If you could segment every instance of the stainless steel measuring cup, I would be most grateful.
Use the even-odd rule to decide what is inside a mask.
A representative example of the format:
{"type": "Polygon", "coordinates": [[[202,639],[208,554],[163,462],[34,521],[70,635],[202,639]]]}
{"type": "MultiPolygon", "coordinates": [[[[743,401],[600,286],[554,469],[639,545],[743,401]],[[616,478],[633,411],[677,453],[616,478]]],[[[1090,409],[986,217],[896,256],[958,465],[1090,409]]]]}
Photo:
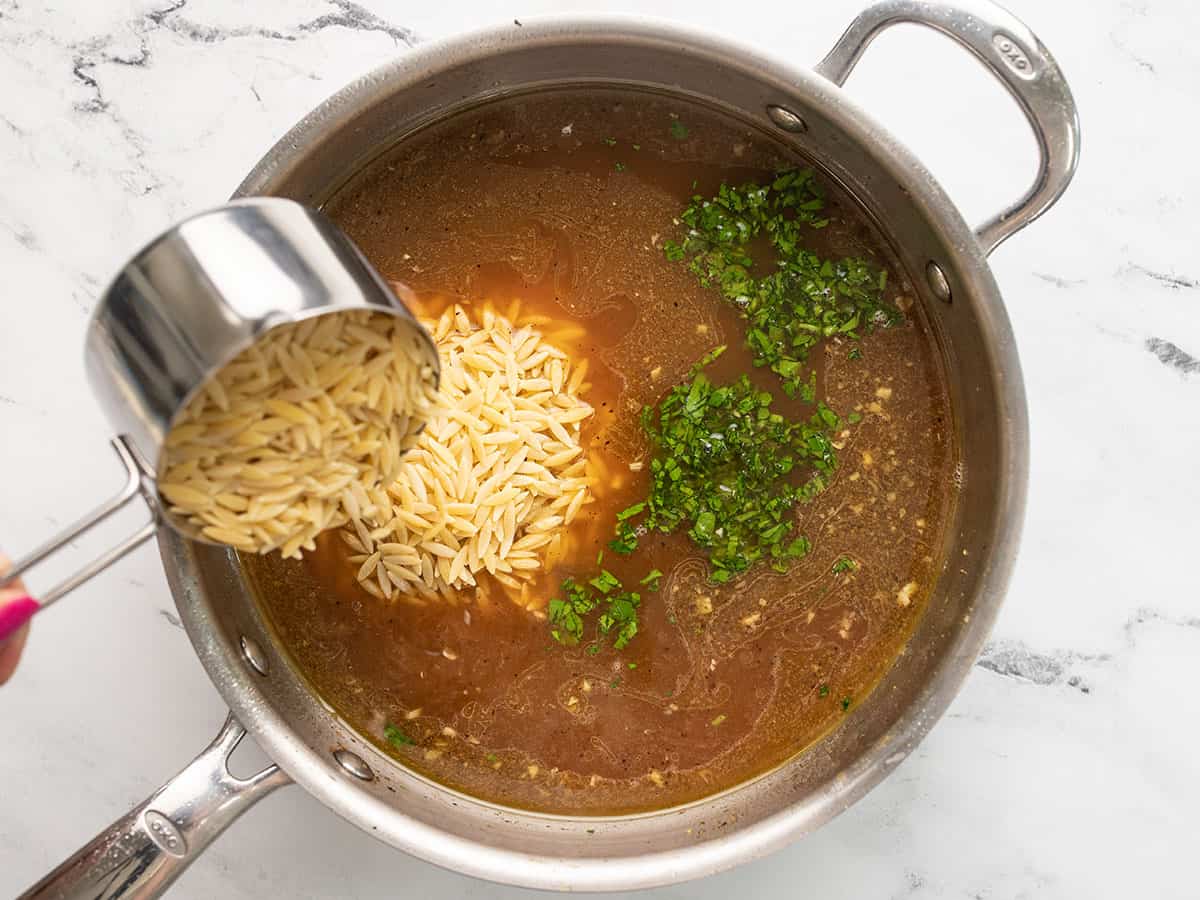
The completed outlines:
{"type": "Polygon", "coordinates": [[[0,640],[39,608],[45,608],[149,539],[163,521],[191,538],[208,542],[191,523],[172,514],[155,489],[165,438],[176,417],[209,378],[274,327],[333,312],[364,309],[392,314],[409,330],[415,359],[440,379],[440,362],[431,337],[346,235],[323,214],[289,200],[251,197],[198,214],[170,228],[138,252],[120,271],[97,304],[85,336],[85,363],[90,383],[117,436],[111,442],[127,474],[126,486],[116,495],[18,561],[0,580],[1,588],[141,495],[152,513],[151,521],[39,596],[38,602],[27,600],[7,620],[0,614],[0,640]]]}

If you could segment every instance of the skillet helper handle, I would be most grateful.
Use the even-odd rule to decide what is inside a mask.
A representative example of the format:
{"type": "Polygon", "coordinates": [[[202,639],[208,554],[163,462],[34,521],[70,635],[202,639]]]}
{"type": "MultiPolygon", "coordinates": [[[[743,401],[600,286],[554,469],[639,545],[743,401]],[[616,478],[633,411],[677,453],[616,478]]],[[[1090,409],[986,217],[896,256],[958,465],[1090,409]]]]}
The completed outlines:
{"type": "Polygon", "coordinates": [[[107,568],[153,536],[157,529],[156,502],[152,486],[153,476],[124,437],[116,437],[110,443],[126,470],[126,482],[119,493],[18,561],[0,579],[0,587],[5,587],[29,570],[105,520],[141,495],[155,516],[150,522],[41,595],[38,599],[24,598],[6,609],[10,614],[0,617],[0,642],[8,637],[36,612],[47,607],[107,568]]]}
{"type": "Polygon", "coordinates": [[[246,780],[229,774],[227,759],[247,732],[230,714],[217,738],[191,763],[142,804],[117,821],[20,897],[24,900],[98,900],[102,898],[145,900],[161,896],[204,849],[250,806],[291,779],[274,764],[246,780]]]}
{"type": "Polygon", "coordinates": [[[1078,115],[1074,99],[1058,65],[1036,36],[1017,18],[988,0],[882,0],[859,14],[815,71],[836,84],[842,85],[871,41],[887,28],[904,22],[928,26],[950,37],[977,57],[1008,91],[1021,108],[1032,129],[1038,145],[1039,165],[1034,183],[1021,199],[977,228],[975,234],[987,256],[1003,241],[1041,215],[1058,199],[1072,179],[1078,162],[1080,140],[1078,115]]]}

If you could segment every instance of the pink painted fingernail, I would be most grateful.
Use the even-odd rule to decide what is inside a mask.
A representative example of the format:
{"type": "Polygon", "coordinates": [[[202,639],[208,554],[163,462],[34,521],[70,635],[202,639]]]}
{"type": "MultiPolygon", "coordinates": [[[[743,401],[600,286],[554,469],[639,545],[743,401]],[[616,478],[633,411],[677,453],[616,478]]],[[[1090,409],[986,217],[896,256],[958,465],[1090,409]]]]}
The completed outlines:
{"type": "Polygon", "coordinates": [[[35,614],[40,607],[39,603],[31,597],[21,596],[0,607],[0,645],[4,644],[9,639],[35,614]]]}

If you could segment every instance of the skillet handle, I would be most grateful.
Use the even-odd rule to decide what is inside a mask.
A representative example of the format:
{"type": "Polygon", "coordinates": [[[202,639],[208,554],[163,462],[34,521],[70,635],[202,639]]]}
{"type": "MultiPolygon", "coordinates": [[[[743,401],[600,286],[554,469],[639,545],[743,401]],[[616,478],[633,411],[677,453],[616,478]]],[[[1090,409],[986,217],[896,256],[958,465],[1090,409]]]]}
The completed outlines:
{"type": "Polygon", "coordinates": [[[882,0],[860,13],[824,59],[816,67],[816,72],[838,85],[842,85],[871,41],[886,28],[899,23],[913,23],[930,27],[954,39],[978,58],[1003,85],[1022,109],[1034,133],[1039,148],[1039,167],[1034,183],[1019,201],[981,225],[975,233],[987,256],[1004,240],[1039,216],[1055,202],[1070,182],[1077,166],[1080,140],[1078,115],[1074,99],[1058,65],[1034,34],[1016,17],[987,0],[882,0]]]}
{"type": "Polygon", "coordinates": [[[230,714],[222,730],[209,747],[152,796],[99,835],[20,897],[25,900],[122,898],[126,900],[146,900],[160,896],[202,851],[249,807],[276,788],[289,783],[291,778],[274,764],[244,781],[228,773],[227,759],[247,732],[230,714]]]}

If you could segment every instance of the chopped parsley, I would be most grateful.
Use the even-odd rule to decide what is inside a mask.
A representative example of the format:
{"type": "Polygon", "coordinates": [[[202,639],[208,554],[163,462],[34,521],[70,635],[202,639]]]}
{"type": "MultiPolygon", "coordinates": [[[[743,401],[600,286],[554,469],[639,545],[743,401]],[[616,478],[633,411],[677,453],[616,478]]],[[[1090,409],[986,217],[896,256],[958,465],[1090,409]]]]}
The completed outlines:
{"type": "Polygon", "coordinates": [[[597,599],[584,585],[580,585],[571,578],[566,578],[562,584],[565,599],[555,598],[548,603],[548,617],[552,627],[551,635],[561,643],[577,643],[582,639],[584,625],[583,618],[597,606],[597,599]]]}
{"type": "Polygon", "coordinates": [[[615,171],[622,172],[626,170],[626,165],[622,162],[619,161],[615,163],[615,171]]]}
{"type": "Polygon", "coordinates": [[[645,502],[643,501],[632,505],[619,512],[616,517],[618,521],[624,521],[633,517],[641,513],[645,508],[645,502]]]}
{"type": "Polygon", "coordinates": [[[829,684],[822,684],[819,688],[818,693],[819,697],[824,698],[828,696],[830,692],[829,684]]]}
{"type": "Polygon", "coordinates": [[[651,591],[658,591],[660,582],[663,573],[656,568],[651,571],[638,583],[651,591]]]}
{"type": "Polygon", "coordinates": [[[613,647],[618,650],[623,649],[636,634],[638,629],[638,616],[637,609],[640,604],[640,593],[623,591],[609,599],[608,609],[600,615],[597,623],[600,633],[606,636],[613,632],[613,647]]]}
{"type": "Polygon", "coordinates": [[[606,569],[602,569],[600,574],[590,579],[588,583],[603,595],[608,595],[613,589],[621,587],[621,582],[610,572],[606,569]]]}
{"type": "Polygon", "coordinates": [[[847,415],[846,420],[848,424],[856,424],[862,421],[862,415],[856,411],[852,411],[847,415]]]}
{"type": "Polygon", "coordinates": [[[686,524],[690,538],[709,556],[711,581],[722,584],[761,560],[769,560],[777,571],[786,571],[789,561],[805,556],[811,547],[805,536],[795,534],[791,508],[823,490],[836,465],[830,434],[839,424],[838,417],[822,404],[808,421],[792,421],[771,410],[772,396],[754,387],[746,375],[731,384],[718,385],[709,380],[702,368],[725,348],[716,348],[693,369],[691,380],[674,387],[656,408],[643,409],[643,424],[655,451],[650,467],[652,484],[649,499],[618,514],[617,537],[610,547],[626,546],[633,531],[632,519],[641,517],[639,527],[669,533],[686,524]]]}
{"type": "Polygon", "coordinates": [[[635,527],[627,521],[619,521],[616,530],[616,537],[608,543],[608,548],[620,555],[628,555],[637,549],[639,541],[635,527]]]}
{"type": "Polygon", "coordinates": [[[852,702],[852,698],[848,696],[842,698],[840,705],[843,712],[847,711],[850,707],[852,702]]]}
{"type": "MultiPolygon", "coordinates": [[[[810,541],[796,530],[794,507],[824,491],[836,467],[833,436],[843,423],[824,403],[816,403],[816,373],[808,364],[809,353],[822,341],[835,335],[853,339],[871,327],[899,322],[901,313],[882,302],[887,273],[858,258],[825,260],[802,247],[805,230],[826,227],[824,196],[810,169],[793,169],[779,173],[769,184],[722,185],[712,199],[696,195],[680,216],[685,236],[664,245],[666,259],[685,263],[704,286],[712,286],[739,309],[746,322],[746,344],[758,366],[768,367],[781,378],[784,393],[817,405],[810,418],[794,420],[772,410],[773,395],[756,387],[745,374],[730,383],[714,383],[704,369],[727,349],[716,346],[655,406],[642,409],[642,424],[652,448],[650,496],[618,512],[609,549],[623,557],[637,551],[640,539],[651,532],[671,533],[683,528],[708,558],[710,581],[724,584],[762,561],[781,573],[810,550],[810,541]],[[777,257],[774,271],[758,275],[748,251],[753,241],[766,239],[777,257]]],[[[584,643],[585,631],[594,626],[585,651],[595,655],[608,640],[619,651],[637,634],[641,593],[625,589],[619,578],[603,567],[604,550],[599,552],[593,577],[567,578],[547,609],[552,637],[573,647],[584,643]]],[[[642,589],[658,591],[663,573],[653,568],[638,584],[642,589]]],[[[857,569],[856,561],[842,556],[832,565],[834,575],[857,569]]],[[[688,138],[687,126],[673,118],[669,131],[677,141],[688,138]]],[[[847,423],[862,421],[860,413],[850,413],[847,423]]],[[[855,346],[849,356],[862,356],[855,346]]]]}
{"type": "Polygon", "coordinates": [[[824,260],[802,247],[803,230],[827,226],[824,197],[811,169],[793,169],[779,173],[769,185],[749,183],[734,188],[723,183],[715,197],[696,196],[679,217],[686,231],[681,242],[667,241],[663,249],[668,260],[685,261],[704,286],[714,286],[740,310],[747,323],[746,342],[759,366],[767,366],[781,378],[786,395],[813,401],[812,383],[806,365],[809,352],[822,340],[839,334],[852,338],[876,324],[889,325],[899,320],[900,314],[882,301],[887,274],[861,259],[824,260]],[[774,272],[760,276],[753,275],[754,261],[749,254],[750,241],[764,235],[778,256],[774,272]]]}
{"type": "Polygon", "coordinates": [[[852,360],[857,360],[862,358],[862,354],[861,349],[857,346],[852,347],[848,354],[848,358],[852,360]]]}
{"type": "Polygon", "coordinates": [[[689,130],[684,123],[677,119],[673,119],[669,127],[670,134],[672,138],[679,141],[686,140],[689,135],[689,130]]]}
{"type": "Polygon", "coordinates": [[[645,507],[645,502],[639,502],[628,507],[617,514],[616,537],[608,544],[609,548],[620,555],[629,555],[638,547],[638,536],[635,526],[629,520],[641,513],[645,507]]]}
{"type": "Polygon", "coordinates": [[[617,140],[612,137],[608,137],[604,139],[604,143],[611,148],[617,144],[617,140]]]}
{"type": "Polygon", "coordinates": [[[405,732],[395,725],[391,723],[386,723],[384,729],[384,735],[387,741],[395,747],[400,748],[414,744],[413,739],[408,736],[405,732]]]}
{"type": "Polygon", "coordinates": [[[627,662],[627,667],[632,670],[637,668],[637,663],[633,662],[627,662]]]}
{"type": "Polygon", "coordinates": [[[594,655],[600,651],[601,638],[612,636],[614,649],[623,649],[638,631],[638,610],[641,600],[640,593],[624,590],[620,581],[606,569],[582,585],[573,578],[564,579],[561,587],[564,597],[550,600],[548,611],[552,637],[561,643],[575,645],[582,642],[585,628],[585,620],[593,611],[601,610],[596,620],[597,640],[589,646],[587,652],[594,655]]]}

